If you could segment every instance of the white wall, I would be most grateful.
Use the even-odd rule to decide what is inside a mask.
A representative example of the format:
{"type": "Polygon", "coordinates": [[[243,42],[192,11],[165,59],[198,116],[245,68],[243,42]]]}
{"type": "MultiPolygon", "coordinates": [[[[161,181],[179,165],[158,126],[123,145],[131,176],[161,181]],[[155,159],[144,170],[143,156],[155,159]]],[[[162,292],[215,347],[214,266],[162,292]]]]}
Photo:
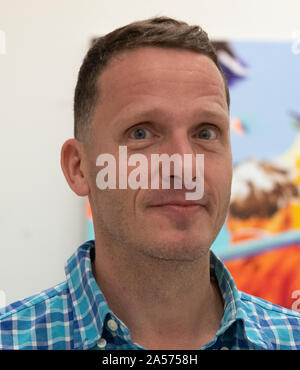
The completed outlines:
{"type": "Polygon", "coordinates": [[[300,1],[250,0],[143,0],[0,0],[0,29],[6,33],[6,55],[0,55],[0,245],[0,289],[6,293],[7,304],[63,281],[65,261],[85,239],[84,208],[85,200],[74,195],[69,188],[62,174],[59,162],[61,144],[73,134],[72,107],[73,92],[79,67],[91,37],[105,33],[132,21],[156,15],[167,15],[202,25],[211,37],[238,39],[283,39],[292,40],[292,33],[300,29],[300,1]]]}

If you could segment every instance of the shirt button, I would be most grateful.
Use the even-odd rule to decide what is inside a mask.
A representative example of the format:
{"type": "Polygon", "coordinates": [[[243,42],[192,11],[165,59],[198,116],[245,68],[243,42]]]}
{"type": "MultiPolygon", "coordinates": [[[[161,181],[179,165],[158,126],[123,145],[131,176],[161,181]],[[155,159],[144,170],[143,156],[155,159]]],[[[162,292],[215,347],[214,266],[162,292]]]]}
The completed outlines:
{"type": "Polygon", "coordinates": [[[105,339],[103,338],[102,338],[97,342],[97,346],[100,348],[104,348],[105,347],[107,343],[105,339]]]}
{"type": "Polygon", "coordinates": [[[111,319],[109,320],[108,320],[107,324],[110,330],[115,331],[118,329],[118,325],[115,320],[111,319]]]}
{"type": "Polygon", "coordinates": [[[221,347],[221,350],[229,350],[229,348],[225,346],[221,347]]]}

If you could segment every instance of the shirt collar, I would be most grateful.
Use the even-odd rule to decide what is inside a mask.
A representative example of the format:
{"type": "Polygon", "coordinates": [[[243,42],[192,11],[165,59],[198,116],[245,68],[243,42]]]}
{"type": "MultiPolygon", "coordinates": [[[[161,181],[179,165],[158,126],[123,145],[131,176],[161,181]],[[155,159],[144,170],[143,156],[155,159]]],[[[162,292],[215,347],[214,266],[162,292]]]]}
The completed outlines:
{"type": "Polygon", "coordinates": [[[86,349],[96,344],[102,333],[104,324],[106,317],[111,311],[108,306],[104,296],[98,286],[93,276],[91,263],[94,258],[94,241],[91,240],[80,246],[77,250],[68,260],[65,267],[65,272],[73,306],[74,314],[78,328],[79,334],[75,335],[74,340],[74,345],[76,349],[86,349]]]}
{"type": "MultiPolygon", "coordinates": [[[[94,259],[95,253],[95,247],[94,240],[90,240],[79,247],[75,253],[68,259],[65,267],[65,271],[70,292],[77,329],[74,338],[74,343],[75,349],[86,349],[94,347],[102,334],[104,325],[108,317],[112,317],[122,325],[124,337],[130,338],[130,334],[128,328],[113,314],[108,305],[104,296],[96,282],[92,272],[92,267],[91,263],[94,259]]],[[[214,339],[210,343],[203,347],[204,349],[209,347],[234,324],[240,325],[241,330],[243,330],[246,337],[256,348],[265,348],[265,343],[258,331],[255,337],[253,337],[253,332],[248,332],[246,322],[249,318],[245,311],[239,292],[228,270],[219,258],[210,250],[210,270],[211,278],[216,280],[218,284],[223,298],[224,306],[224,314],[218,331],[214,339]]]]}
{"type": "Polygon", "coordinates": [[[238,325],[243,332],[248,341],[252,343],[253,347],[257,349],[266,349],[266,344],[260,333],[260,330],[252,330],[253,326],[257,326],[255,318],[249,318],[249,314],[246,312],[245,305],[241,299],[241,293],[237,288],[233,279],[230,273],[222,261],[210,250],[210,266],[211,276],[215,276],[217,281],[223,298],[224,308],[224,314],[218,331],[216,334],[214,341],[228,330],[234,324],[238,325]]]}

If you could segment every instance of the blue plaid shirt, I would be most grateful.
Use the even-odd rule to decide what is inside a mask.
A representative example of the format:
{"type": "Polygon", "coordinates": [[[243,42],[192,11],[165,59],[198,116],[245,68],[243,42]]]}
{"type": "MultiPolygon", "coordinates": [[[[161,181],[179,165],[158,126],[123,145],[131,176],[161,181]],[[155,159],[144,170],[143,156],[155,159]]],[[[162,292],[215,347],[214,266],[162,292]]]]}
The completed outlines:
{"type": "MultiPolygon", "coordinates": [[[[129,330],[126,326],[110,309],[92,274],[91,260],[95,257],[94,241],[89,241],[82,245],[68,260],[65,268],[66,274],[66,281],[40,293],[23,300],[13,303],[0,311],[0,349],[127,349],[145,349],[131,340],[129,330]]],[[[211,277],[217,281],[223,296],[224,306],[224,314],[219,329],[211,342],[199,349],[300,349],[300,314],[238,291],[230,274],[222,262],[211,251],[211,277]]]]}

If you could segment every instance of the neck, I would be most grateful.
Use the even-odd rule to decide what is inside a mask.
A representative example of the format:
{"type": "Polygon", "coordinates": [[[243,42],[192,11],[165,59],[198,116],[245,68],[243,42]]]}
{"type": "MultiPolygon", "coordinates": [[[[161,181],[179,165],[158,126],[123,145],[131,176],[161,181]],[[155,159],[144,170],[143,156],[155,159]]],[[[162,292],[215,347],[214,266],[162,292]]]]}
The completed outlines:
{"type": "Polygon", "coordinates": [[[181,261],[163,260],[139,253],[128,253],[129,248],[122,248],[107,244],[96,236],[95,243],[96,253],[93,268],[94,276],[104,295],[110,308],[127,326],[130,330],[132,340],[148,349],[196,349],[210,341],[217,332],[223,313],[223,302],[218,287],[210,281],[209,260],[209,251],[196,261],[181,261]]]}

